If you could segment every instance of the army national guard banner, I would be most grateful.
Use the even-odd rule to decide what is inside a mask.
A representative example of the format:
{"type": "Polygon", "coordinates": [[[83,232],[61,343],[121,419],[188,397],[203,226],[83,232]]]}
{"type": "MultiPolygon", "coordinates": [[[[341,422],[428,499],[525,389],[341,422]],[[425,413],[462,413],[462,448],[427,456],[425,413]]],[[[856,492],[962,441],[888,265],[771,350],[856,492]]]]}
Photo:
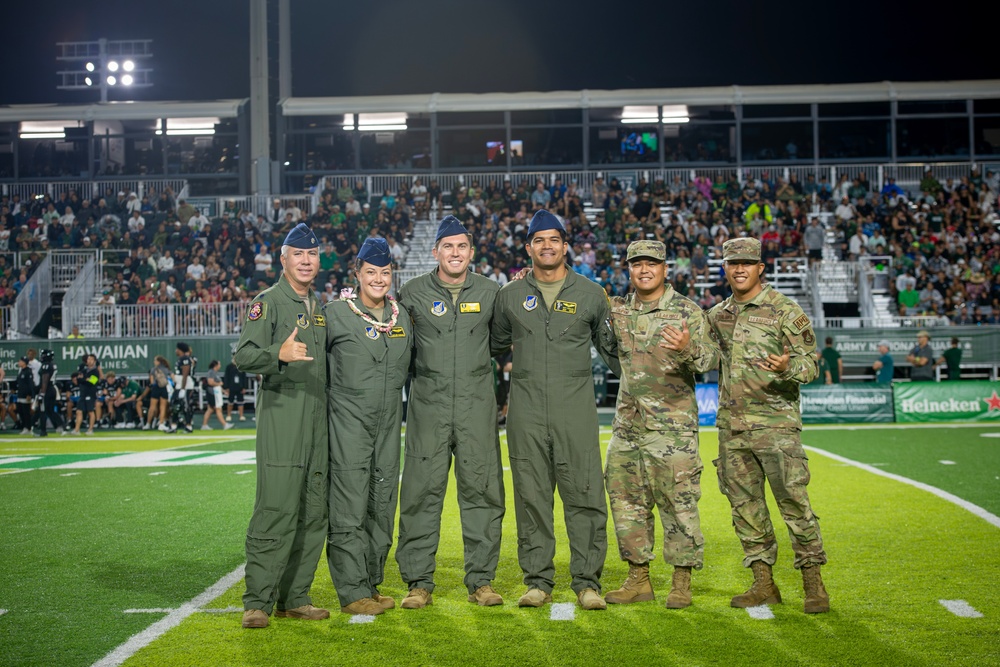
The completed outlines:
{"type": "MultiPolygon", "coordinates": [[[[878,342],[885,338],[890,344],[890,352],[897,367],[910,365],[905,359],[916,344],[917,328],[911,327],[893,328],[816,328],[815,335],[820,347],[828,336],[833,338],[833,347],[842,355],[844,366],[861,366],[868,367],[879,357],[878,342]]],[[[925,328],[931,335],[930,345],[935,358],[939,358],[943,352],[951,346],[950,340],[953,336],[959,339],[963,363],[991,363],[1000,358],[1000,334],[996,326],[949,326],[925,328]]]]}
{"type": "Polygon", "coordinates": [[[1000,422],[1000,382],[978,381],[952,381],[940,383],[926,382],[893,383],[896,422],[925,422],[960,421],[1000,422]]]}

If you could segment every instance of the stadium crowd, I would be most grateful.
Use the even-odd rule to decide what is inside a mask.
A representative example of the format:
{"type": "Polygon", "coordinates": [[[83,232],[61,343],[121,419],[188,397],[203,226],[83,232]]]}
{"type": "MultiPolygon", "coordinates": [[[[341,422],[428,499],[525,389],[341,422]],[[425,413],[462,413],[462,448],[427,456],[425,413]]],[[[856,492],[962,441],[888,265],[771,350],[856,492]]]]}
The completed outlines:
{"type": "Polygon", "coordinates": [[[768,173],[742,181],[734,173],[684,182],[678,177],[626,184],[598,177],[588,192],[574,182],[474,181],[447,194],[434,179],[425,184],[419,179],[396,192],[369,193],[362,180],[331,179],[313,212],[276,198],[266,214],[255,214],[231,201],[213,219],[170,191],[144,193],[108,192],[92,201],[72,192],[23,201],[16,195],[0,199],[0,305],[10,304],[49,248],[102,248],[106,251],[108,289],[101,303],[140,304],[247,302],[275,279],[281,238],[298,222],[307,221],[322,245],[317,292],[322,300],[334,299],[342,286],[352,286],[352,262],[365,237],[380,235],[388,239],[396,265],[402,265],[415,221],[450,204],[451,210],[471,231],[477,248],[475,270],[502,284],[527,265],[526,226],[534,212],[544,207],[562,217],[568,229],[573,270],[601,284],[610,295],[623,295],[628,289],[627,268],[621,260],[627,243],[644,237],[666,243],[673,287],[706,308],[724,299],[729,289],[720,271],[722,242],[745,234],[760,238],[769,274],[780,257],[807,257],[815,264],[828,246],[839,260],[868,259],[889,272],[891,290],[900,315],[937,317],[940,324],[1000,323],[1000,234],[996,226],[1000,174],[975,170],[959,181],[940,182],[928,168],[917,192],[906,192],[892,180],[875,190],[864,171],[831,184],[825,177],[783,180],[768,173]],[[19,250],[24,265],[15,267],[1,252],[19,250]]]}

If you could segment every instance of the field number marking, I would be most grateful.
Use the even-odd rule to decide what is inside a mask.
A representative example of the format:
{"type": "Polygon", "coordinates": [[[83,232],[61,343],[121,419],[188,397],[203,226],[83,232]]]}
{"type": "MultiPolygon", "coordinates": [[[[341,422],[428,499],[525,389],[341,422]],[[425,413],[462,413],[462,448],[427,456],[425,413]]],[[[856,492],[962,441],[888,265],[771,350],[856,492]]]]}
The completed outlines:
{"type": "Polygon", "coordinates": [[[939,600],[939,603],[952,613],[957,616],[965,618],[982,618],[983,614],[975,609],[964,600],[939,600]]]}
{"type": "Polygon", "coordinates": [[[357,615],[353,615],[349,618],[348,623],[351,624],[362,624],[371,623],[375,621],[375,615],[370,615],[359,614],[357,615]]]}
{"type": "Polygon", "coordinates": [[[746,608],[747,615],[756,620],[771,620],[775,618],[773,612],[768,605],[760,605],[746,608]]]}

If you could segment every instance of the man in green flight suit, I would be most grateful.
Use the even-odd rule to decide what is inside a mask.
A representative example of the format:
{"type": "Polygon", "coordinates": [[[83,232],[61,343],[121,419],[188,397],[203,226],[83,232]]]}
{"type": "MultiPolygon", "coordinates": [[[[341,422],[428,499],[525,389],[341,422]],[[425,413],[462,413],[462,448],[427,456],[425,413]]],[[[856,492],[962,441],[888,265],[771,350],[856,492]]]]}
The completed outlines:
{"type": "Polygon", "coordinates": [[[399,480],[402,392],[410,364],[413,336],[409,313],[388,294],[392,286],[391,254],[386,239],[370,236],[360,248],[354,267],[361,294],[342,289],[340,299],[328,303],[324,308],[327,337],[326,346],[329,371],[328,398],[330,462],[329,531],[327,550],[330,572],[344,613],[376,615],[395,606],[395,601],[377,590],[384,577],[384,567],[391,546],[399,480]]]}
{"type": "Polygon", "coordinates": [[[817,377],[815,335],[808,317],[796,303],[760,280],[766,266],[761,260],[761,243],[755,238],[735,238],[723,243],[724,269],[734,294],[708,311],[708,321],[719,344],[721,356],[718,414],[719,458],[715,460],[721,489],[731,503],[732,523],[744,550],[743,566],[753,569],[754,582],[748,591],[731,599],[731,606],[743,608],[782,602],[780,593],[771,576],[777,553],[777,542],[765,500],[764,483],[768,483],[792,541],[795,569],[802,569],[805,613],[829,612],[829,598],[820,575],[820,566],[827,562],[818,520],[811,507],[807,490],[810,475],[807,458],[801,444],[800,385],[817,377]]]}
{"type": "Polygon", "coordinates": [[[658,507],[663,528],[663,558],[673,567],[672,584],[665,606],[676,609],[691,606],[691,570],[702,568],[704,545],[698,508],[702,467],[698,449],[698,406],[695,394],[695,375],[716,368],[719,354],[701,307],[667,285],[666,248],[661,241],[639,240],[629,245],[626,258],[634,294],[612,298],[612,318],[622,370],[612,437],[608,447],[605,478],[621,558],[629,564],[629,575],[622,587],[607,594],[607,603],[623,604],[655,599],[649,576],[649,564],[655,553],[653,508],[658,507]]]}
{"type": "Polygon", "coordinates": [[[572,587],[583,609],[606,609],[600,582],[607,549],[607,507],[603,489],[597,413],[595,404],[590,349],[592,342],[613,371],[620,372],[609,321],[609,301],[601,286],[569,270],[565,260],[568,246],[564,226],[556,216],[543,209],[534,214],[526,236],[533,269],[525,279],[511,282],[500,290],[494,310],[492,345],[494,353],[504,353],[513,343],[513,364],[507,427],[518,534],[518,556],[528,590],[519,600],[519,606],[538,607],[550,602],[554,581],[555,537],[553,523],[554,492],[558,484],[570,544],[572,587]]]}
{"type": "Polygon", "coordinates": [[[326,332],[312,288],[319,266],[318,239],[303,222],[289,232],[281,248],[282,277],[251,302],[233,361],[242,372],[260,374],[263,378],[257,397],[256,461],[258,470],[255,506],[247,533],[243,628],[267,628],[270,613],[277,602],[276,616],[315,620],[329,618],[329,611],[312,606],[309,592],[327,531],[328,463],[327,413],[325,390],[327,367],[325,354],[326,332]]]}
{"type": "Polygon", "coordinates": [[[411,610],[431,604],[434,587],[435,555],[439,545],[441,516],[453,456],[465,554],[465,579],[470,601],[483,606],[502,605],[502,597],[491,587],[499,558],[505,502],[490,349],[490,325],[498,286],[494,281],[468,270],[474,252],[469,232],[456,217],[448,215],[440,223],[433,252],[439,267],[406,283],[400,290],[400,301],[412,317],[415,351],[414,371],[408,403],[405,454],[400,492],[400,521],[396,560],[410,591],[400,606],[411,610]]]}

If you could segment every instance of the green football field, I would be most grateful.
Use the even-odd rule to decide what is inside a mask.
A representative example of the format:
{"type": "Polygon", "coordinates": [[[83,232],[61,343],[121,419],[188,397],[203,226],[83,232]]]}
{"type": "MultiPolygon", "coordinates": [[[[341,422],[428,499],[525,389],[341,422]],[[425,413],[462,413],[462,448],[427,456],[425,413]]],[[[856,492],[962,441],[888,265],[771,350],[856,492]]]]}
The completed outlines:
{"type": "MultiPolygon", "coordinates": [[[[240,626],[244,535],[255,492],[252,430],[186,436],[109,432],[90,438],[0,438],[0,666],[37,666],[415,665],[999,665],[1000,656],[1000,427],[808,427],[803,436],[812,466],[811,498],[821,523],[830,562],[823,571],[833,611],[820,615],[803,615],[801,579],[791,566],[791,550],[779,517],[779,561],[774,570],[785,604],[755,610],[731,609],[728,600],[751,582],[710,462],[717,456],[717,433],[707,428],[701,435],[704,471],[701,506],[706,568],[693,574],[694,606],[684,610],[664,609],[671,571],[657,558],[651,569],[658,600],[585,613],[572,605],[566,539],[559,539],[554,606],[521,610],[514,605],[524,589],[516,559],[516,535],[509,474],[503,550],[495,586],[505,599],[503,607],[480,608],[465,601],[457,508],[452,487],[444,516],[433,606],[420,610],[394,609],[364,624],[339,611],[324,559],[320,562],[313,591],[314,603],[331,608],[331,620],[316,622],[273,619],[268,630],[244,631],[240,626]]],[[[605,591],[618,587],[625,574],[609,522],[609,552],[603,578],[605,591]]],[[[406,591],[391,557],[382,592],[400,599],[406,591]]],[[[564,535],[557,500],[557,534],[564,535]]]]}

